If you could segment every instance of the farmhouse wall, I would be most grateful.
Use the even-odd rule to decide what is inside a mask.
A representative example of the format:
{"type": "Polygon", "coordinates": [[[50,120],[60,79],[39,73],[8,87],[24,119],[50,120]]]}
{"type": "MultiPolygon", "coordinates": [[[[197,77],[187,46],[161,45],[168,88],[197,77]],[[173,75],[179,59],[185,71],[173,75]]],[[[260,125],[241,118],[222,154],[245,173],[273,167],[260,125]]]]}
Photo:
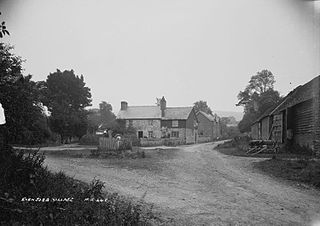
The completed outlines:
{"type": "Polygon", "coordinates": [[[186,120],[161,120],[161,129],[162,127],[171,128],[186,128],[186,120]],[[178,126],[176,127],[172,127],[172,121],[178,121],[178,126]]]}
{"type": "MultiPolygon", "coordinates": [[[[198,126],[198,130],[199,138],[202,137],[211,137],[209,138],[213,139],[213,122],[211,122],[208,118],[201,114],[198,114],[198,122],[199,122],[198,126]]],[[[199,141],[200,143],[200,138],[199,141]]]]}
{"type": "MultiPolygon", "coordinates": [[[[143,136],[144,136],[148,137],[148,133],[149,131],[153,131],[153,136],[156,138],[161,138],[160,121],[161,120],[154,120],[156,119],[151,120],[145,119],[135,119],[137,120],[132,120],[131,119],[133,128],[135,128],[137,132],[139,131],[143,131],[143,136]]],[[[126,125],[128,128],[129,124],[129,120],[126,120],[126,125]]]]}
{"type": "Polygon", "coordinates": [[[196,130],[192,129],[186,128],[186,144],[189,144],[196,143],[196,130]]]}
{"type": "Polygon", "coordinates": [[[170,139],[172,139],[181,140],[179,141],[185,143],[186,141],[186,128],[168,128],[168,132],[170,133],[170,139]],[[171,135],[173,131],[175,132],[179,132],[179,136],[178,138],[174,137],[171,136],[173,135],[171,135]]]}

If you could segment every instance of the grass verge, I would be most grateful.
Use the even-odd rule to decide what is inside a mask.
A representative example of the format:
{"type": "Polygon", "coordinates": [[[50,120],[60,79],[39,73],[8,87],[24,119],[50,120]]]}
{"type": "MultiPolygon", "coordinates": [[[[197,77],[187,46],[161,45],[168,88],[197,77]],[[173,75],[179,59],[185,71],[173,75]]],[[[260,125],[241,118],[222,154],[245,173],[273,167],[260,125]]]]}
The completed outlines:
{"type": "Polygon", "coordinates": [[[0,224],[3,225],[149,225],[153,222],[159,221],[159,218],[155,217],[151,209],[147,208],[142,202],[132,202],[116,194],[106,194],[102,192],[104,186],[102,182],[98,180],[93,180],[89,185],[69,177],[62,173],[52,173],[42,166],[44,157],[35,153],[34,154],[25,156],[22,152],[16,153],[9,147],[0,149],[0,224]]]}
{"type": "Polygon", "coordinates": [[[320,160],[292,159],[269,159],[262,161],[253,163],[253,167],[263,172],[278,178],[286,179],[287,180],[314,186],[318,189],[320,189],[320,160]]]}

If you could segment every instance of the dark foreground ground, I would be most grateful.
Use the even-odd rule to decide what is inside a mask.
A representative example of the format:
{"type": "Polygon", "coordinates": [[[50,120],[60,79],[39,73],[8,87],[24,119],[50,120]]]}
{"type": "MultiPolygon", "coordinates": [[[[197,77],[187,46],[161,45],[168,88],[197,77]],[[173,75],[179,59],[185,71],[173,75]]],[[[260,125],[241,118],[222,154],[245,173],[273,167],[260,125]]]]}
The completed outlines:
{"type": "Polygon", "coordinates": [[[320,192],[312,187],[299,187],[267,175],[257,168],[257,163],[267,160],[262,158],[253,158],[239,157],[221,154],[214,149],[217,144],[199,144],[190,146],[183,146],[176,149],[161,149],[146,151],[146,158],[140,159],[109,159],[75,158],[64,156],[48,155],[45,162],[51,171],[63,171],[68,175],[86,182],[91,181],[94,177],[104,182],[108,191],[115,191],[121,194],[134,199],[141,199],[154,206],[154,211],[159,212],[165,220],[165,224],[186,225],[310,225],[320,220],[320,192]]]}

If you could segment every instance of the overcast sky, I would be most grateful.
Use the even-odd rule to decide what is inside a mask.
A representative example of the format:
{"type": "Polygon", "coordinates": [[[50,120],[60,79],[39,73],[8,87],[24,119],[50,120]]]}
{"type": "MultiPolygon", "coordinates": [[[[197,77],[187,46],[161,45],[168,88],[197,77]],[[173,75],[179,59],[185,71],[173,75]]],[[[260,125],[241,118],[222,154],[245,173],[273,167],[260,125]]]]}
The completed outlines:
{"type": "Polygon", "coordinates": [[[201,0],[56,0],[0,0],[1,20],[5,20],[11,35],[1,40],[15,46],[14,52],[27,60],[24,64],[25,74],[32,74],[35,80],[45,80],[48,74],[57,70],[74,69],[77,75],[83,74],[87,85],[91,90],[94,108],[103,100],[110,102],[116,112],[120,107],[120,100],[126,100],[131,105],[154,105],[157,97],[166,96],[168,106],[191,106],[196,100],[205,100],[213,110],[242,111],[242,107],[236,107],[238,93],[245,88],[251,76],[264,69],[271,70],[276,78],[275,88],[284,96],[293,88],[310,80],[320,74],[320,58],[319,1],[285,0],[231,0],[225,1],[201,0]]]}

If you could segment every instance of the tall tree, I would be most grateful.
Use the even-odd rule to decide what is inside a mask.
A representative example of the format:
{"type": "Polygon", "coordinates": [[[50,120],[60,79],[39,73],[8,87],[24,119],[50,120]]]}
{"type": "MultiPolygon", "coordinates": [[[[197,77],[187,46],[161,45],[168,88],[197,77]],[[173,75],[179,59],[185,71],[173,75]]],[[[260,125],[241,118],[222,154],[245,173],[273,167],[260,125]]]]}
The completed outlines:
{"type": "Polygon", "coordinates": [[[116,117],[112,111],[112,105],[106,102],[107,101],[103,101],[99,104],[99,108],[101,117],[101,122],[107,124],[115,120],[116,118],[116,117]]]}
{"type": "Polygon", "coordinates": [[[48,108],[49,112],[51,112],[50,121],[50,125],[53,131],[61,135],[62,140],[75,136],[80,137],[86,133],[87,129],[87,112],[84,108],[91,105],[91,96],[90,89],[85,86],[84,77],[75,75],[73,70],[68,71],[68,70],[62,71],[58,70],[55,72],[49,74],[42,90],[43,90],[44,103],[48,108]]]}
{"type": "Polygon", "coordinates": [[[262,72],[257,72],[257,74],[251,77],[248,84],[244,90],[239,92],[238,97],[239,101],[237,106],[244,106],[244,116],[238,126],[241,132],[249,132],[252,124],[257,118],[267,110],[271,108],[277,104],[281,99],[278,91],[274,91],[274,86],[275,80],[274,76],[271,71],[265,70],[260,71],[262,72]]]}
{"type": "Polygon", "coordinates": [[[19,143],[30,144],[43,142],[50,134],[48,130],[45,116],[43,113],[42,105],[40,99],[40,95],[37,82],[32,81],[32,75],[24,76],[22,74],[22,64],[23,60],[19,57],[11,53],[12,47],[4,44],[0,42],[0,101],[5,111],[6,121],[6,127],[8,134],[8,141],[14,143],[19,143]]]}
{"type": "Polygon", "coordinates": [[[209,106],[208,106],[206,101],[200,100],[194,103],[194,108],[196,112],[201,111],[206,112],[204,113],[211,114],[212,116],[212,111],[209,106]]]}

